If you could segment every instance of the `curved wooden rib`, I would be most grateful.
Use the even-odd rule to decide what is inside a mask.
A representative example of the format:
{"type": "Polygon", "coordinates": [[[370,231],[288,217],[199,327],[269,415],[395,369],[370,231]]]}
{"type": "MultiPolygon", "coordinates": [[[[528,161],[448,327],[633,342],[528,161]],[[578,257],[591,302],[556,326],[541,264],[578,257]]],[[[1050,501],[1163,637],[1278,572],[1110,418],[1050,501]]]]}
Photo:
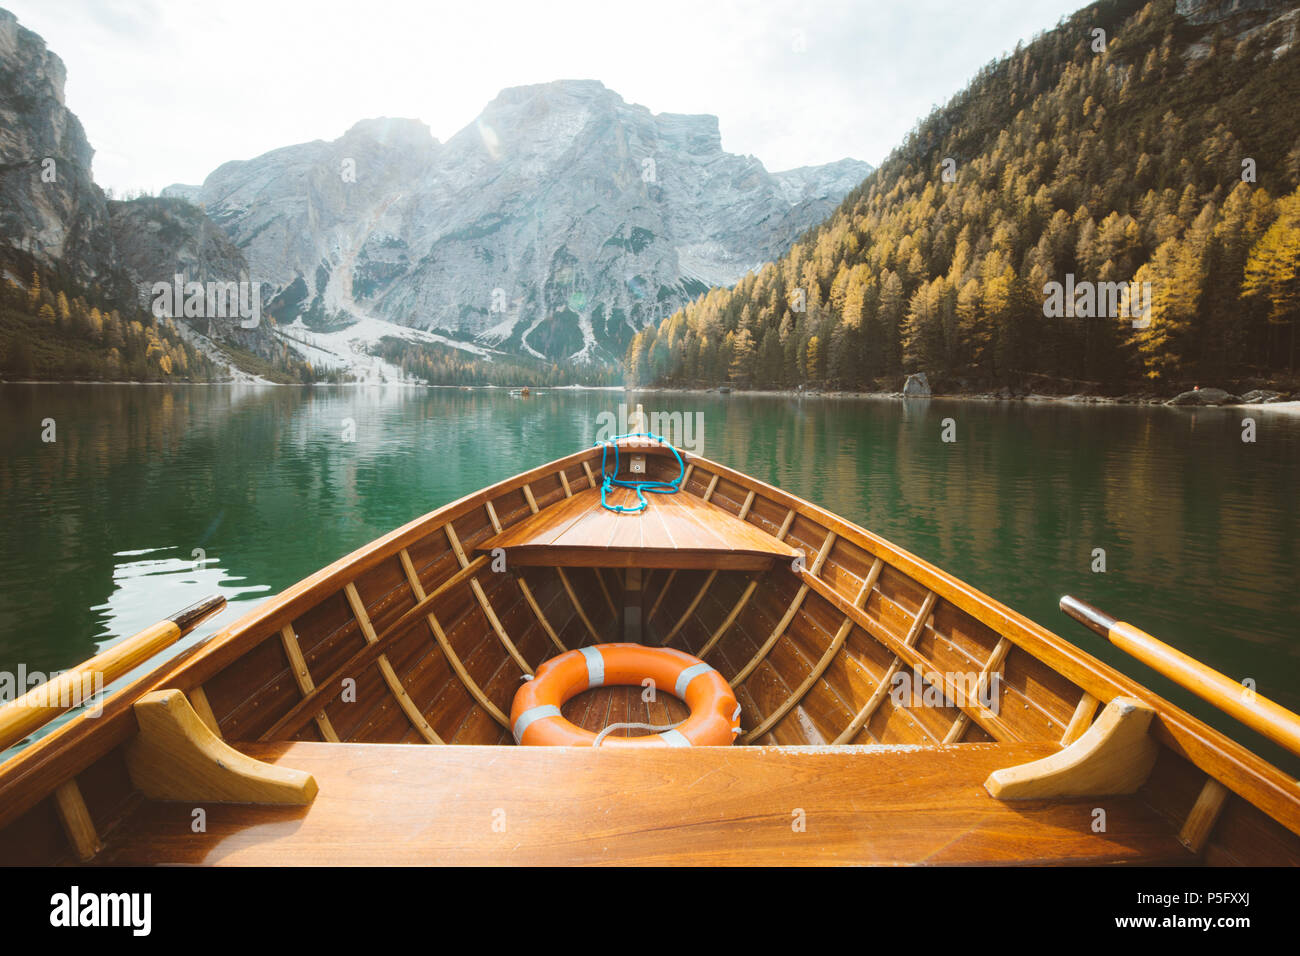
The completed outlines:
{"type": "Polygon", "coordinates": [[[1192,808],[1185,819],[1179,833],[1179,840],[1193,852],[1198,855],[1203,851],[1215,826],[1231,795],[1229,790],[1211,776],[1207,778],[1192,808]]]}
{"type": "MultiPolygon", "coordinates": [[[[427,721],[419,708],[409,696],[386,655],[381,652],[376,662],[391,693],[413,726],[428,743],[442,745],[443,741],[427,721]]],[[[378,641],[378,637],[354,583],[350,581],[345,587],[345,592],[348,602],[368,644],[375,645],[378,641]]]]}
{"type": "Polygon", "coordinates": [[[567,476],[564,470],[560,469],[558,473],[564,492],[566,498],[573,495],[567,476]]]}
{"type": "MultiPolygon", "coordinates": [[[[1000,669],[1012,645],[1004,636],[998,642],[980,672],[976,687],[976,698],[982,702],[985,696],[987,686],[992,675],[1000,669]]],[[[943,744],[958,743],[971,722],[969,715],[963,710],[957,717],[942,741],[943,744]]]]}
{"type": "Polygon", "coordinates": [[[485,502],[485,510],[496,533],[501,533],[503,528],[500,522],[494,506],[490,499],[485,502]]]}
{"type": "Polygon", "coordinates": [[[677,573],[677,569],[671,569],[666,580],[660,589],[654,603],[646,617],[647,622],[651,619],[661,606],[674,580],[677,573]]]}
{"type": "Polygon", "coordinates": [[[715,473],[712,477],[706,490],[702,497],[705,502],[709,501],[719,481],[719,475],[715,473]]]}
{"type": "Polygon", "coordinates": [[[810,689],[815,685],[844,644],[853,626],[852,619],[846,618],[818,663],[799,686],[787,697],[783,703],[756,727],[741,737],[739,742],[748,743],[761,737],[766,733],[800,702],[810,689]]]}
{"type": "Polygon", "coordinates": [[[742,521],[746,519],[757,494],[751,489],[748,493],[737,516],[742,521]]]}
{"type": "MultiPolygon", "coordinates": [[[[506,632],[481,585],[476,578],[471,577],[470,586],[490,625],[505,649],[525,675],[532,677],[533,671],[506,632]]],[[[462,569],[467,569],[471,564],[451,523],[445,524],[445,533],[462,569]]],[[[530,494],[528,499],[532,504],[532,498],[530,494]]]]}
{"type": "MultiPolygon", "coordinates": [[[[895,676],[903,665],[902,659],[897,655],[868,699],[855,715],[848,725],[833,741],[834,745],[848,744],[860,732],[883,701],[895,676]]],[[[933,605],[934,592],[928,592],[904,642],[909,645],[920,632],[933,605]]],[[[860,610],[865,607],[871,589],[883,568],[883,562],[877,557],[854,606],[860,610]]]]}
{"type": "MultiPolygon", "coordinates": [[[[815,667],[779,707],[756,727],[740,739],[741,744],[760,738],[781,720],[791,709],[797,705],[822,676],[846,641],[853,627],[853,619],[847,614],[832,641],[815,667]]],[[[854,605],[859,608],[863,607],[882,568],[884,562],[876,558],[854,601],[854,605]]]]}
{"type": "Polygon", "coordinates": [[[385,630],[375,643],[368,643],[317,685],[313,691],[281,717],[257,739],[262,742],[290,737],[325,704],[341,681],[377,659],[380,653],[393,643],[439,599],[449,591],[466,583],[488,560],[486,556],[479,556],[469,566],[458,571],[440,584],[430,593],[385,630]]]}
{"type": "Polygon", "coordinates": [[[562,653],[567,652],[566,648],[549,622],[522,574],[516,574],[516,581],[526,601],[534,613],[537,619],[557,649],[562,653]]]}
{"type": "Polygon", "coordinates": [[[877,581],[885,565],[880,557],[876,557],[854,601],[854,606],[860,609],[864,608],[877,581]]]}
{"type": "Polygon", "coordinates": [[[666,636],[661,640],[661,645],[666,646],[676,635],[692,616],[718,574],[718,570],[714,569],[709,574],[692,601],[666,636]]]}
{"type": "MultiPolygon", "coordinates": [[[[436,639],[450,665],[462,683],[482,708],[486,711],[504,728],[509,729],[510,725],[504,714],[495,706],[468,672],[459,656],[455,651],[433,612],[427,613],[427,620],[436,639]]],[[[425,594],[407,549],[401,549],[400,559],[412,591],[418,602],[424,598],[425,594]]]]}
{"type": "Polygon", "coordinates": [[[601,638],[582,606],[569,580],[562,567],[556,566],[556,570],[566,591],[578,614],[596,644],[601,643],[601,638]]]}
{"type": "Polygon", "coordinates": [[[147,797],[158,800],[285,805],[311,804],[319,788],[311,774],[261,762],[236,750],[215,736],[197,717],[182,692],[173,689],[147,694],[133,705],[140,732],[127,749],[127,765],[132,784],[147,797]]]}
{"type": "Polygon", "coordinates": [[[582,465],[589,483],[589,487],[592,488],[598,487],[598,483],[595,479],[593,472],[588,461],[583,460],[582,465]]]}
{"type": "Polygon", "coordinates": [[[593,568],[598,585],[611,612],[617,620],[619,613],[609,589],[603,578],[602,569],[598,567],[593,568]]]}
{"type": "MultiPolygon", "coordinates": [[[[751,659],[729,682],[731,687],[735,688],[750,676],[779,640],[797,613],[809,590],[809,585],[805,583],[801,585],[782,618],[762,645],[751,659]]],[[[808,573],[815,577],[819,572],[828,555],[837,537],[836,532],[830,531],[827,535],[808,573]]]]}
{"type": "Polygon", "coordinates": [[[904,640],[905,644],[910,647],[915,646],[916,642],[924,628],[936,602],[936,594],[932,591],[927,591],[926,595],[904,640]]]}
{"type": "Polygon", "coordinates": [[[215,735],[219,737],[223,736],[202,685],[196,685],[187,691],[187,696],[196,713],[215,735]]]}
{"type": "Polygon", "coordinates": [[[742,594],[726,617],[717,628],[695,656],[703,659],[715,646],[738,617],[757,587],[758,579],[753,577],[742,594]]]}
{"type": "MultiPolygon", "coordinates": [[[[315,687],[292,625],[287,623],[281,630],[281,639],[283,647],[290,662],[291,668],[301,693],[305,697],[311,694],[315,687]]],[[[321,709],[314,718],[324,740],[328,742],[339,742],[339,738],[325,711],[321,709]]]]}
{"type": "Polygon", "coordinates": [[[1099,703],[1096,697],[1084,691],[1077,705],[1070,721],[1060,741],[1061,746],[1067,746],[1082,736],[1092,721],[1099,703]]]}
{"type": "Polygon", "coordinates": [[[70,845],[79,860],[86,862],[93,858],[102,847],[97,831],[76,779],[72,778],[59,786],[54,793],[55,809],[70,845]]]}
{"type": "Polygon", "coordinates": [[[888,693],[894,677],[902,667],[902,660],[896,656],[871,695],[847,726],[833,741],[833,745],[849,744],[863,728],[882,702],[888,693]]]}
{"type": "Polygon", "coordinates": [[[1158,748],[1148,731],[1155,711],[1133,698],[1117,698],[1108,704],[1098,721],[1073,744],[1047,757],[1018,766],[995,771],[985,781],[985,788],[993,797],[1003,800],[1106,796],[1133,793],[1145,782],[1156,760],[1158,748]]]}
{"type": "Polygon", "coordinates": [[[532,513],[537,515],[539,507],[529,484],[525,483],[522,487],[523,492],[532,513]]]}
{"type": "MultiPolygon", "coordinates": [[[[996,714],[982,705],[962,683],[943,673],[906,640],[902,640],[860,609],[854,608],[850,601],[818,577],[804,572],[803,578],[815,590],[841,611],[853,615],[856,623],[904,663],[914,668],[924,681],[942,689],[948,699],[965,712],[994,739],[1000,742],[1018,742],[1022,737],[996,714]]],[[[933,605],[934,601],[928,600],[921,606],[927,613],[919,616],[920,623],[914,622],[907,635],[913,642],[923,629],[928,614],[925,604],[933,605]]]]}
{"type": "Polygon", "coordinates": [[[746,680],[765,658],[781,637],[798,611],[809,589],[807,585],[802,585],[780,620],[753,656],[729,682],[730,686],[734,688],[746,680]]]}
{"type": "MultiPolygon", "coordinates": [[[[714,647],[738,617],[756,589],[759,579],[753,578],[727,616],[702,647],[696,656],[703,659],[714,647]]],[[[794,509],[789,509],[782,525],[774,537],[783,541],[796,515],[794,509]]],[[[755,494],[751,491],[739,516],[743,519],[747,516],[755,494]]]]}

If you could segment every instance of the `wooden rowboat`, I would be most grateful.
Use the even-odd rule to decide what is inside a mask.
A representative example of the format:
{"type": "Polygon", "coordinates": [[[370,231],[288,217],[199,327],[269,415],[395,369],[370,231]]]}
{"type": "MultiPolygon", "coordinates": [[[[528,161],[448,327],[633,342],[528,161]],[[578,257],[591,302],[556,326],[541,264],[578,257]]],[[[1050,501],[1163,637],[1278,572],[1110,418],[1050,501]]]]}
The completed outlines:
{"type": "MultiPolygon", "coordinates": [[[[1051,632],[915,556],[811,503],[707,459],[688,455],[679,493],[652,495],[641,514],[615,514],[600,505],[601,448],[591,447],[437,509],[321,570],[107,698],[101,716],[78,716],[0,764],[0,863],[483,864],[1061,863],[1294,864],[1300,861],[1300,785],[1283,771],[1051,632]],[[516,747],[509,716],[515,693],[543,662],[573,649],[619,641],[684,650],[717,669],[741,704],[740,735],[733,747],[516,747]]],[[[1065,609],[1270,738],[1300,754],[1300,720],[1128,625],[1068,598],[1065,609]]],[[[675,695],[638,686],[597,686],[566,701],[562,718],[592,732],[615,722],[670,726],[688,715],[675,695]]],[[[195,625],[219,600],[122,643],[86,666],[114,675],[195,625]]],[[[674,479],[679,465],[666,448],[623,448],[624,478],[674,479]]],[[[15,718],[12,704],[0,711],[0,748],[66,707],[50,699],[15,718]]],[[[613,488],[611,503],[632,504],[632,490],[613,488]]]]}

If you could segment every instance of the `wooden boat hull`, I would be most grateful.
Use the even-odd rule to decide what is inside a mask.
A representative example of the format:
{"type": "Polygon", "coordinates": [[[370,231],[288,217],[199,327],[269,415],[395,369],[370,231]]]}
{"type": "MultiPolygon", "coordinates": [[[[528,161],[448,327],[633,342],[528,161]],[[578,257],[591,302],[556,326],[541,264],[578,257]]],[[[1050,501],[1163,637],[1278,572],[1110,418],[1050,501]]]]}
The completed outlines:
{"type": "MultiPolygon", "coordinates": [[[[1073,645],[914,555],[802,499],[704,458],[690,456],[683,486],[642,519],[662,523],[672,547],[641,525],[592,513],[574,499],[598,486],[600,448],[590,448],[519,475],[427,514],[314,574],[111,697],[98,719],[77,718],[0,766],[0,862],[472,863],[693,862],[1294,864],[1300,860],[1300,786],[1274,766],[1073,645]],[[628,638],[687,651],[708,661],[732,684],[743,711],[740,747],[642,754],[643,762],[602,750],[515,747],[506,716],[520,681],[562,650],[628,638]],[[1067,752],[1088,792],[1027,802],[999,799],[985,786],[992,774],[1067,752]],[[508,536],[529,521],[545,527],[547,515],[568,516],[585,536],[609,533],[604,562],[573,543],[547,564],[534,526],[524,545],[508,536]],[[309,803],[222,797],[285,770],[308,774],[318,789],[309,803]],[[202,761],[224,747],[252,759],[251,782],[219,780],[202,761]],[[711,540],[705,518],[713,511],[768,540],[734,548],[711,540]],[[150,737],[140,716],[169,690],[181,693],[150,737]],[[165,797],[150,796],[157,764],[174,765],[165,797]],[[1137,765],[1132,790],[1107,767],[1137,765]],[[187,822],[201,806],[209,828],[196,835],[187,822]]],[[[564,716],[590,730],[618,721],[672,724],[687,713],[671,693],[645,698],[640,688],[599,688],[568,701],[564,716]]],[[[676,462],[647,448],[647,477],[672,477],[676,462]]]]}

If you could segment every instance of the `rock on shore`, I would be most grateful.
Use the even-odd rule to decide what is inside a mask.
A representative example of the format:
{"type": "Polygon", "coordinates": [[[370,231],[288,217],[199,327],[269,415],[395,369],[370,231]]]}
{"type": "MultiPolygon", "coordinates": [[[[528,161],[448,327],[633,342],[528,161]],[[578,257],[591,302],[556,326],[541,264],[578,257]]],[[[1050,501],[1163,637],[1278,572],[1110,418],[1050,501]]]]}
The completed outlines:
{"type": "Polygon", "coordinates": [[[931,397],[931,391],[927,376],[924,371],[908,375],[903,388],[903,397],[931,397]]]}
{"type": "Polygon", "coordinates": [[[1169,400],[1166,404],[1176,406],[1212,406],[1238,404],[1242,399],[1222,389],[1214,388],[1206,388],[1183,392],[1169,400]]]}

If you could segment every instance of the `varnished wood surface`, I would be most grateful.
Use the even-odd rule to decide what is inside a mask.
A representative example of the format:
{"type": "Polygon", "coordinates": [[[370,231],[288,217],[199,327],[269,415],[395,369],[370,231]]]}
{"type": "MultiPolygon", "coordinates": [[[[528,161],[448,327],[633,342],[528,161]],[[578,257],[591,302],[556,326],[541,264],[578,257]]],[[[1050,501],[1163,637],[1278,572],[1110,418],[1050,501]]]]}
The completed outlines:
{"type": "MultiPolygon", "coordinates": [[[[402,526],[330,564],[258,606],[213,635],[164,662],[105,702],[103,716],[92,720],[80,715],[0,765],[0,829],[26,814],[64,782],[108,757],[131,738],[137,729],[132,708],[135,701],[151,691],[174,687],[187,692],[227,670],[243,670],[251,653],[279,635],[283,627],[316,610],[351,581],[372,572],[386,561],[395,561],[396,552],[441,532],[442,523],[460,520],[484,507],[484,501],[499,499],[566,469],[573,473],[589,469],[589,461],[599,452],[595,449],[584,449],[460,498],[402,526]]],[[[286,676],[292,678],[286,659],[286,676]]]]}
{"type": "MultiPolygon", "coordinates": [[[[489,553],[496,548],[506,548],[507,560],[515,564],[614,567],[763,569],[776,560],[793,560],[796,551],[750,524],[690,493],[646,494],[647,508],[637,514],[615,513],[602,506],[600,488],[581,491],[484,541],[478,550],[489,553]]],[[[634,507],[638,500],[632,489],[614,488],[606,497],[610,505],[634,507]]]]}
{"type": "Polygon", "coordinates": [[[1099,720],[1074,743],[1037,761],[999,770],[990,775],[984,786],[991,795],[1003,800],[1104,796],[1133,793],[1145,783],[1158,757],[1158,746],[1147,732],[1154,712],[1133,699],[1117,698],[1108,705],[1099,720]]]}
{"type": "MultiPolygon", "coordinates": [[[[1300,834],[1300,784],[1252,752],[1120,672],[1010,608],[904,549],[814,504],[716,462],[693,457],[696,474],[720,475],[737,487],[755,491],[774,510],[794,509],[804,519],[832,532],[911,579],[917,585],[935,591],[948,604],[1014,644],[1019,651],[1044,666],[1057,680],[1076,686],[1104,703],[1118,696],[1135,697],[1155,709],[1154,732],[1158,741],[1231,789],[1295,834],[1300,834]]],[[[848,604],[845,590],[818,579],[808,582],[827,595],[848,604]]]]}
{"type": "Polygon", "coordinates": [[[320,782],[320,793],[311,808],[207,807],[207,834],[191,833],[191,805],[145,803],[109,838],[97,864],[171,863],[251,865],[429,864],[498,865],[630,864],[661,865],[1192,863],[1171,825],[1131,798],[1004,805],[983,792],[981,781],[997,767],[1042,757],[1049,749],[1040,745],[961,745],[930,750],[907,748],[845,748],[815,752],[769,748],[706,748],[624,752],[575,748],[484,748],[292,743],[248,746],[248,754],[311,772],[320,782]],[[1107,810],[1106,832],[1093,832],[1093,808],[1107,810]]]}
{"type": "MultiPolygon", "coordinates": [[[[564,717],[582,729],[597,732],[614,723],[642,723],[664,728],[686,720],[690,712],[685,703],[668,692],[657,691],[652,702],[645,700],[645,688],[638,686],[604,686],[583,691],[564,703],[561,708],[564,717]]],[[[611,731],[611,736],[639,736],[654,732],[643,729],[620,729],[611,731]]]]}
{"type": "MultiPolygon", "coordinates": [[[[1157,713],[1152,723],[1163,763],[1144,788],[1120,806],[1156,811],[1170,833],[1194,830],[1208,862],[1299,861],[1300,816],[1300,787],[1266,762],[1074,646],[921,559],[803,500],[708,460],[690,456],[682,493],[657,497],[736,521],[767,541],[784,541],[812,563],[800,571],[778,560],[764,574],[719,567],[693,571],[688,548],[661,553],[633,548],[632,524],[610,539],[631,565],[653,567],[646,555],[673,554],[679,561],[646,576],[646,643],[667,642],[703,657],[735,683],[744,726],[758,745],[951,743],[996,740],[1042,754],[1085,733],[1103,704],[1132,695],[1157,713]],[[957,705],[900,706],[888,692],[891,676],[918,672],[952,690],[957,705]],[[993,711],[946,683],[953,671],[998,678],[993,711]],[[1208,773],[1231,791],[1215,815],[1194,812],[1208,773]]],[[[493,781],[497,761],[516,748],[492,710],[506,710],[522,675],[562,649],[617,638],[628,597],[620,575],[597,567],[519,567],[501,575],[467,559],[492,537],[567,507],[581,494],[594,495],[600,449],[589,449],[521,474],[431,512],[324,568],[113,697],[99,720],[74,719],[0,768],[0,861],[53,859],[68,851],[50,796],[71,779],[79,783],[92,822],[101,829],[120,815],[132,796],[121,753],[137,730],[131,702],[151,690],[177,688],[211,704],[199,714],[225,740],[308,741],[322,737],[320,713],[343,741],[378,744],[427,741],[411,717],[417,711],[451,747],[418,746],[409,751],[479,754],[443,758],[475,799],[514,791],[493,781]],[[399,700],[376,660],[382,652],[409,700],[399,700]],[[355,679],[358,704],[339,703],[338,686],[344,678],[355,679]],[[294,633],[299,654],[286,650],[285,627],[294,633]]],[[[930,752],[918,751],[915,782],[902,763],[891,772],[900,824],[907,830],[926,821],[930,752]]],[[[593,695],[580,718],[598,727],[642,711],[633,688],[593,695]]],[[[647,798],[672,808],[697,778],[651,773],[647,798]]],[[[313,819],[339,824],[338,843],[368,840],[342,812],[313,819]]],[[[982,861],[997,862],[1005,846],[952,837],[982,861]]],[[[674,477],[677,464],[649,450],[647,478],[674,477]]],[[[359,760],[355,773],[382,799],[384,776],[359,760]]],[[[1019,823],[1054,827],[1055,818],[1033,808],[1019,823]]],[[[150,805],[131,824],[141,836],[158,805],[150,805]]],[[[825,750],[799,754],[809,768],[823,766],[825,750]]],[[[587,797],[571,813],[610,813],[587,797]]],[[[538,817],[555,812],[549,795],[532,810],[538,817]]],[[[727,824],[735,833],[749,834],[743,813],[727,824]]],[[[588,774],[579,763],[556,766],[555,773],[588,774]]],[[[829,853],[813,862],[855,861],[850,854],[829,853]]],[[[228,837],[249,838],[242,816],[228,837]]],[[[1025,836],[1013,826],[1001,837],[1012,844],[1025,836]]],[[[562,565],[569,551],[550,550],[550,560],[562,565]]],[[[1067,845],[1052,862],[1075,862],[1067,845]]],[[[634,847],[628,863],[650,859],[634,847]]],[[[619,792],[640,794],[634,780],[619,792]]],[[[1016,762],[986,765],[985,774],[1016,762]]]]}
{"type": "Polygon", "coordinates": [[[196,803],[215,802],[304,805],[312,802],[318,787],[310,775],[294,769],[258,761],[222,742],[197,716],[182,693],[172,690],[155,692],[138,701],[134,708],[141,732],[127,749],[127,762],[132,783],[145,796],[163,800],[178,800],[196,803]]]}

